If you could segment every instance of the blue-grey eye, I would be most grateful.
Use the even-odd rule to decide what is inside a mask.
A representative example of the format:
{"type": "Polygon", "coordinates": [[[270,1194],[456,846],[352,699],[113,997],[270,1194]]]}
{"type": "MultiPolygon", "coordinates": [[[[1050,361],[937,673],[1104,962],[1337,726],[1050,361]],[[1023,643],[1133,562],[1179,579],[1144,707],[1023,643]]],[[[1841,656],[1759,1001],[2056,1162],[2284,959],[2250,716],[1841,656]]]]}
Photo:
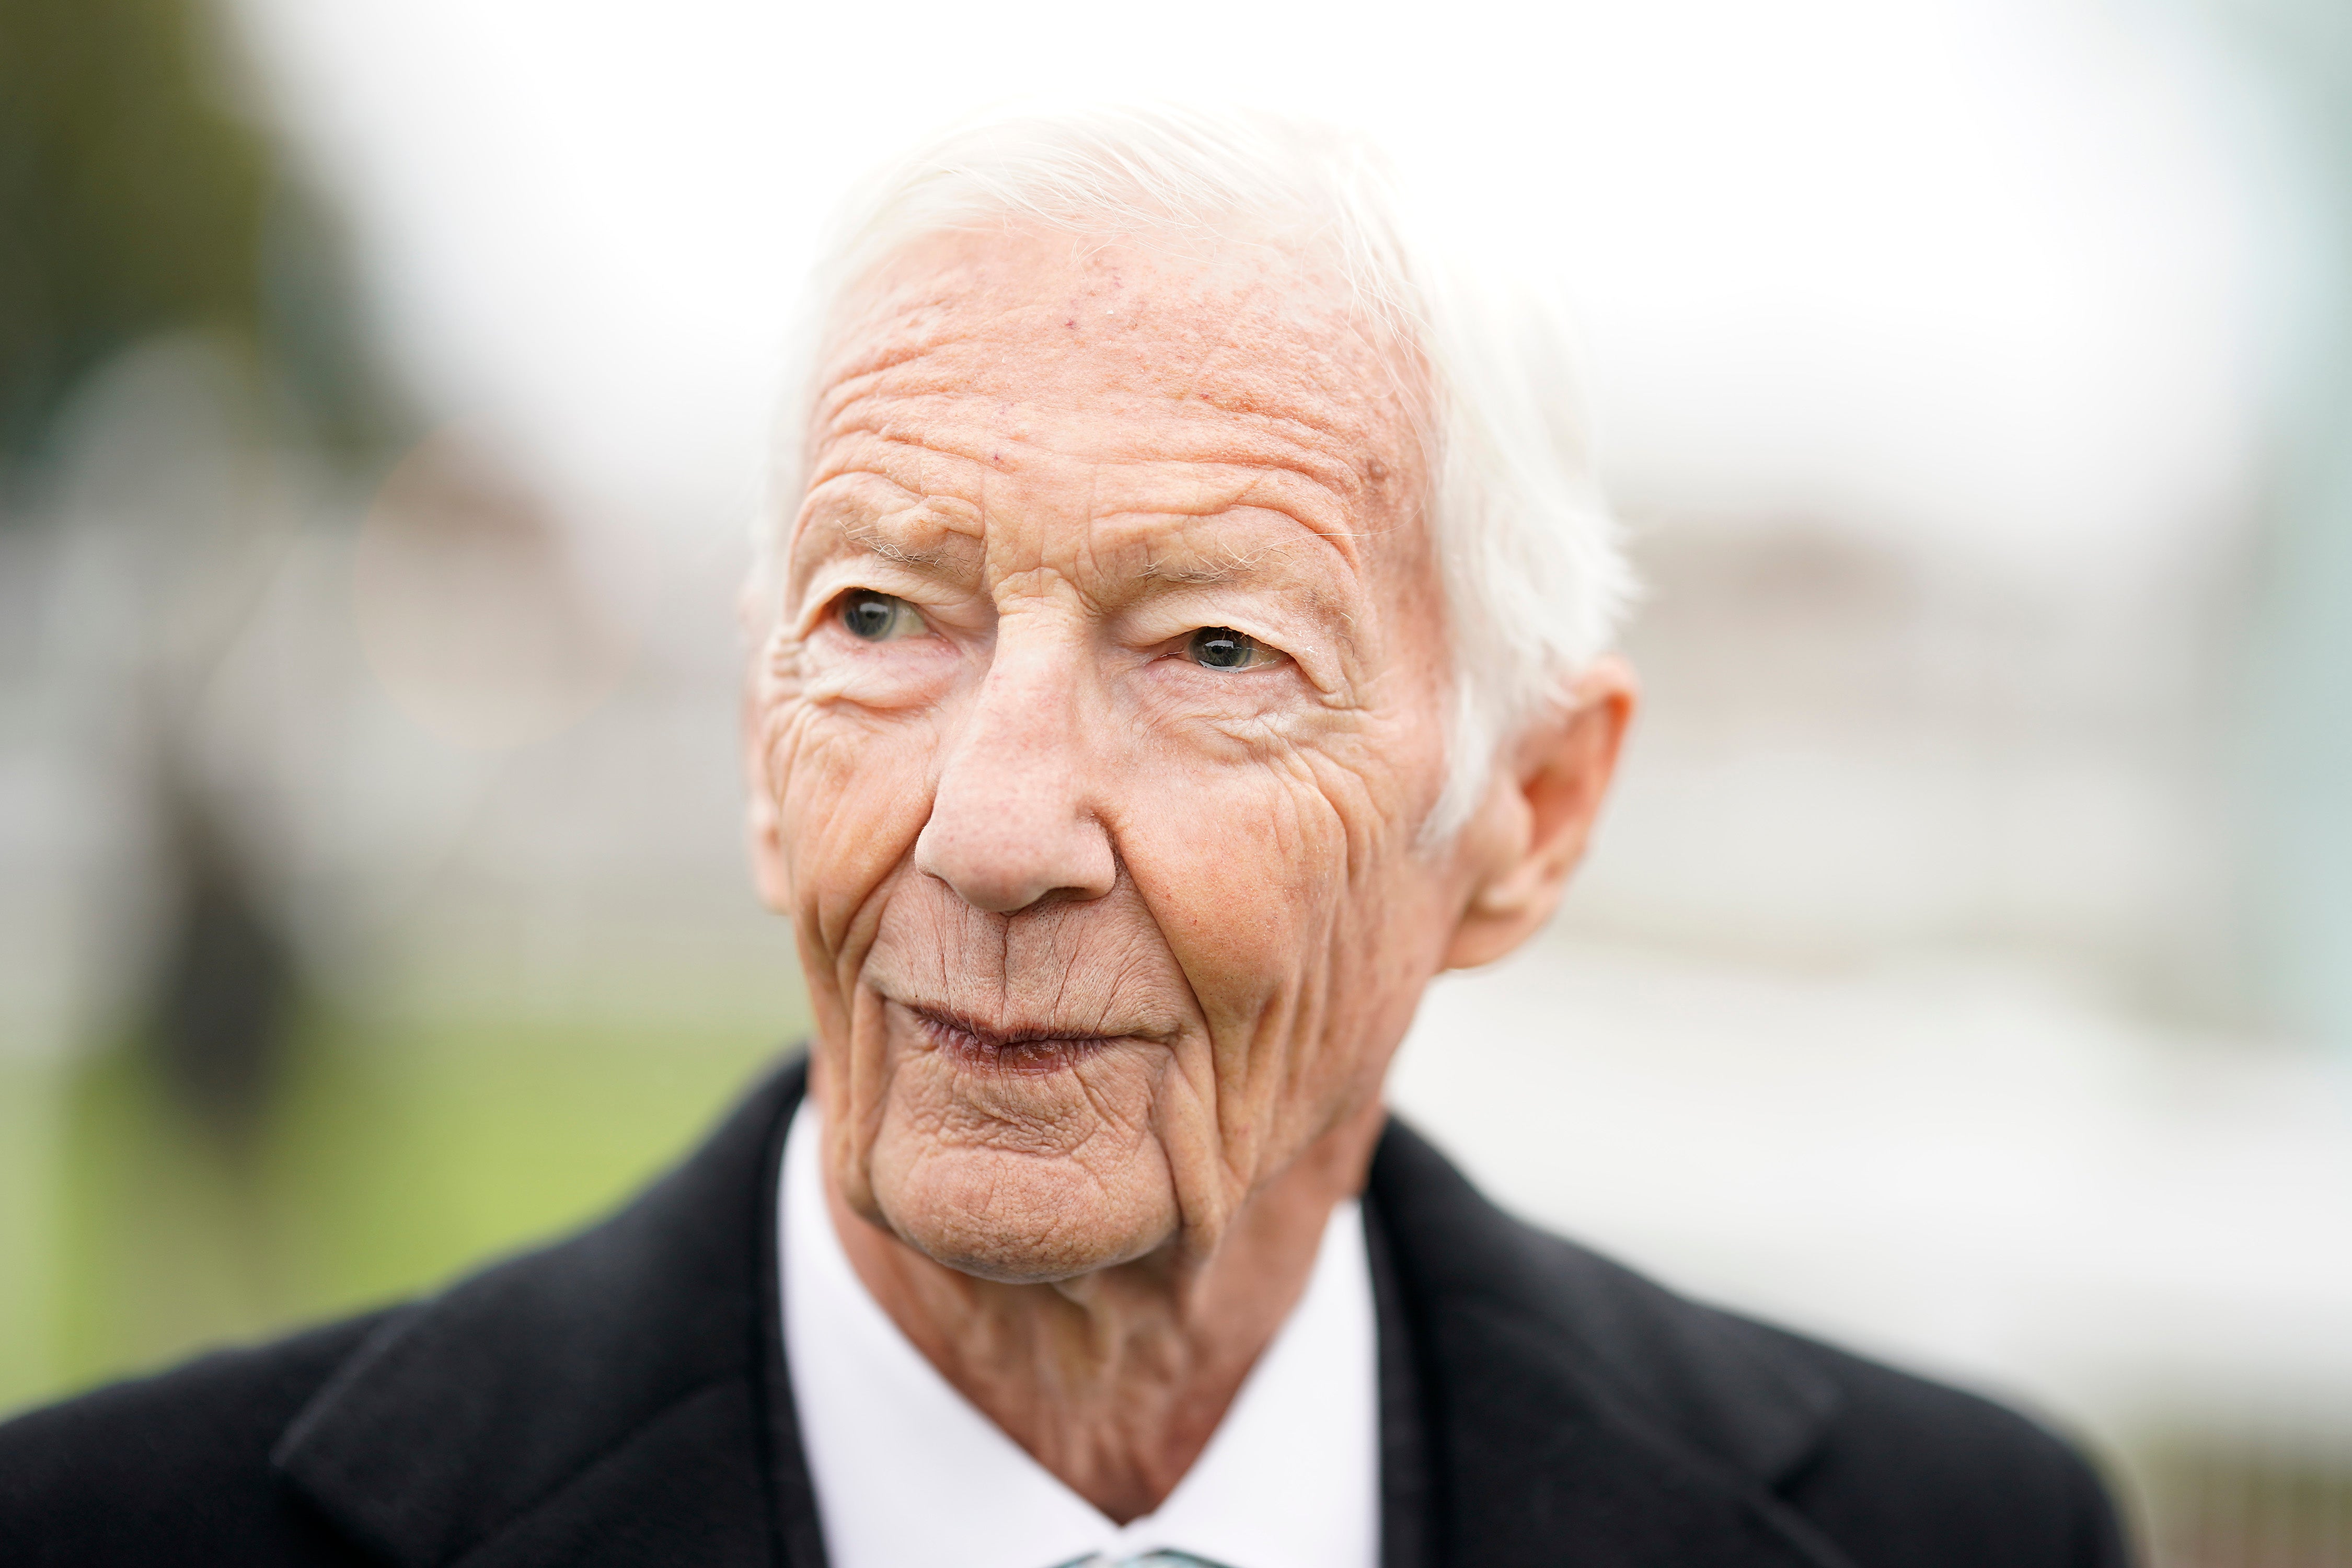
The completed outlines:
{"type": "Polygon", "coordinates": [[[1196,630],[1191,637],[1187,652],[1195,662],[1208,668],[1223,669],[1244,668],[1260,659],[1262,654],[1258,645],[1245,634],[1227,627],[1211,627],[1196,630]]]}
{"type": "Polygon", "coordinates": [[[908,603],[891,595],[866,590],[856,590],[845,596],[841,612],[842,625],[853,635],[864,640],[881,641],[898,636],[912,635],[926,629],[920,616],[908,603]]]}

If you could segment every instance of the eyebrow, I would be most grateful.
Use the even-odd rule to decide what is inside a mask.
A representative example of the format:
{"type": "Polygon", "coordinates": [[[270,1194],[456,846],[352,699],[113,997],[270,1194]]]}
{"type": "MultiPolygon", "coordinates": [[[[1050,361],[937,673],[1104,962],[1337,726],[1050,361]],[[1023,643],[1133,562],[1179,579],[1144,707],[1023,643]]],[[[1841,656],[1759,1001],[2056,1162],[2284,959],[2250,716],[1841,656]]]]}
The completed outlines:
{"type": "Polygon", "coordinates": [[[814,564],[818,559],[839,559],[851,551],[929,575],[950,579],[967,578],[974,567],[980,542],[953,513],[970,506],[954,496],[925,495],[881,474],[866,476],[881,482],[885,494],[855,481],[849,489],[823,500],[807,517],[807,526],[793,546],[795,560],[814,564]]]}
{"type": "Polygon", "coordinates": [[[935,571],[944,569],[950,564],[949,552],[943,550],[911,550],[887,537],[878,518],[868,517],[837,526],[833,531],[839,540],[874,556],[898,563],[935,571]]]}
{"type": "MultiPolygon", "coordinates": [[[[1219,587],[1243,581],[1260,572],[1265,564],[1264,551],[1243,552],[1223,542],[1222,559],[1175,562],[1154,556],[1136,574],[1140,580],[1181,587],[1219,587]]],[[[862,519],[832,531],[840,542],[871,556],[920,570],[938,573],[950,571],[957,564],[949,550],[912,550],[888,538],[877,519],[862,519]]]]}
{"type": "Polygon", "coordinates": [[[1259,565],[1256,560],[1230,552],[1226,560],[1181,564],[1174,564],[1156,558],[1148,562],[1139,574],[1142,579],[1188,586],[1214,586],[1226,584],[1251,574],[1259,565]]]}
{"type": "Polygon", "coordinates": [[[1269,573],[1282,592],[1316,613],[1331,616],[1351,628],[1358,617],[1345,590],[1336,590],[1327,572],[1300,564],[1285,540],[1259,538],[1249,548],[1237,547],[1233,540],[1221,538],[1214,542],[1214,553],[1194,558],[1181,550],[1175,561],[1155,554],[1135,574],[1136,579],[1171,589],[1214,588],[1265,578],[1269,573]]]}

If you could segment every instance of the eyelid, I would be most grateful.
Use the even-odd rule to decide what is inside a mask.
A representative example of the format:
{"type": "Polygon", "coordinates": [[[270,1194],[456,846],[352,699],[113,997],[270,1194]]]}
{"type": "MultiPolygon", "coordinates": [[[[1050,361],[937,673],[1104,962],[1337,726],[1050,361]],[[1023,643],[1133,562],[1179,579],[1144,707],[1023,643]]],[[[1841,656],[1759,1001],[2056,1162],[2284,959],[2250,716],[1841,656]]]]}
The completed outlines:
{"type": "Polygon", "coordinates": [[[845,595],[863,590],[904,601],[932,625],[931,606],[925,604],[921,590],[926,585],[918,575],[881,558],[866,557],[860,559],[843,559],[817,567],[803,583],[796,621],[799,636],[808,636],[828,619],[838,615],[845,595]]]}
{"type": "Polygon", "coordinates": [[[1257,596],[1181,590],[1154,595],[1133,612],[1129,626],[1134,646],[1187,658],[1188,640],[1197,630],[1223,626],[1245,634],[1268,655],[1279,656],[1267,664],[1213,674],[1261,675],[1287,664],[1309,687],[1328,700],[1337,697],[1348,688],[1345,669],[1333,629],[1318,626],[1313,618],[1290,613],[1289,606],[1257,596]]]}

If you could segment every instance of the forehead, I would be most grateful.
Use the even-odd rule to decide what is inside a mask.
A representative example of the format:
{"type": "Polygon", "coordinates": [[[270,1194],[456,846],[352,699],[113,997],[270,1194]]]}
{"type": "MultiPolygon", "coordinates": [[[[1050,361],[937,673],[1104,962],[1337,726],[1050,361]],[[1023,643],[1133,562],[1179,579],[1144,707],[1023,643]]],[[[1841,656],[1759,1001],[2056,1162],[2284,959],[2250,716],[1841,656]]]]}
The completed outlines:
{"type": "Polygon", "coordinates": [[[1418,479],[1408,365],[1350,300],[1337,269],[1277,244],[1234,243],[1215,247],[1013,231],[936,235],[903,249],[849,296],[832,341],[811,430],[813,489],[843,473],[878,472],[917,493],[955,496],[983,506],[1028,482],[1084,476],[1097,516],[1132,510],[1206,514],[1240,502],[1289,512],[1315,531],[1354,539],[1410,511],[1418,479]]]}

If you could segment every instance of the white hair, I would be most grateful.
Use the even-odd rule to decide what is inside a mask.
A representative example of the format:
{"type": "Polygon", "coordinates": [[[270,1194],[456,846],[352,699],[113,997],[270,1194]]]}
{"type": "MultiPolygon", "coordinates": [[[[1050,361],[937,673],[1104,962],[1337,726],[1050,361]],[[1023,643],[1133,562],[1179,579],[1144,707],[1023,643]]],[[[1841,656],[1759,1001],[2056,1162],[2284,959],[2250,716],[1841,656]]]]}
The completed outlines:
{"type": "Polygon", "coordinates": [[[1446,784],[1423,827],[1424,843],[1447,839],[1477,807],[1500,747],[1563,696],[1568,681],[1608,646],[1633,584],[1588,458],[1562,319],[1531,290],[1509,287],[1487,266],[1466,266],[1426,221],[1415,226],[1386,162],[1362,136],[1252,110],[1156,105],[1003,110],[957,125],[867,180],[845,208],[813,279],[797,333],[772,480],[777,500],[759,542],[764,574],[803,489],[818,367],[847,294],[908,243],[940,233],[1021,222],[1098,238],[1145,236],[1312,247],[1337,263],[1352,300],[1420,368],[1424,384],[1412,398],[1429,481],[1422,509],[1442,578],[1453,670],[1446,784]]]}

